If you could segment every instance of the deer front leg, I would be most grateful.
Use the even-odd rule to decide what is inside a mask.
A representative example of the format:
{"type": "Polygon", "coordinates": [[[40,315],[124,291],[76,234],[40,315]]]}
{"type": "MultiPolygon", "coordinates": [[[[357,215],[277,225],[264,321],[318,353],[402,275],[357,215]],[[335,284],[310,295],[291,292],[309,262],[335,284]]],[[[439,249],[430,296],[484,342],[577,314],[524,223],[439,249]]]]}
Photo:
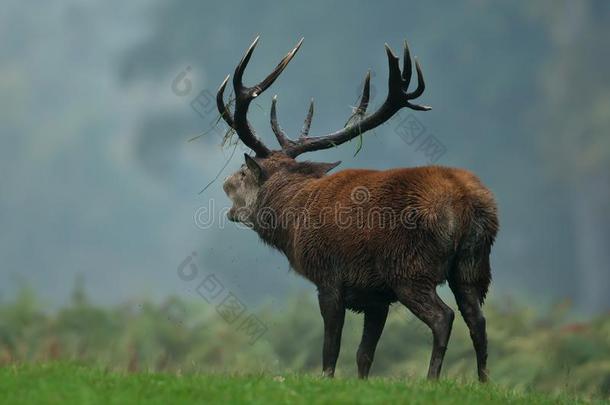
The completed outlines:
{"type": "Polygon", "coordinates": [[[318,297],[321,314],[324,322],[323,370],[323,376],[331,378],[334,377],[335,368],[340,350],[341,338],[345,315],[345,309],[341,289],[337,288],[318,288],[318,297]]]}

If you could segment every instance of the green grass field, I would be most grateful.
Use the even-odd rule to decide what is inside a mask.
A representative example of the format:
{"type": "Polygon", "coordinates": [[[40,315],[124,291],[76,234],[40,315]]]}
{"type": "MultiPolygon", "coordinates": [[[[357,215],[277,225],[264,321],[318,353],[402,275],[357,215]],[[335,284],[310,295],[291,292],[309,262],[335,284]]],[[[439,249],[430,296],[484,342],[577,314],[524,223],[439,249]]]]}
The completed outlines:
{"type": "Polygon", "coordinates": [[[312,403],[361,403],[460,404],[560,404],[586,403],[571,398],[553,397],[531,392],[520,392],[508,390],[493,385],[463,384],[448,380],[432,383],[420,380],[402,381],[397,379],[373,378],[365,382],[350,378],[330,380],[310,375],[293,375],[277,376],[265,374],[257,375],[193,374],[183,375],[156,373],[119,373],[71,364],[47,364],[0,367],[0,402],[5,403],[79,403],[135,403],[160,404],[197,402],[202,403],[256,403],[260,404],[281,403],[307,404],[312,403]]]}

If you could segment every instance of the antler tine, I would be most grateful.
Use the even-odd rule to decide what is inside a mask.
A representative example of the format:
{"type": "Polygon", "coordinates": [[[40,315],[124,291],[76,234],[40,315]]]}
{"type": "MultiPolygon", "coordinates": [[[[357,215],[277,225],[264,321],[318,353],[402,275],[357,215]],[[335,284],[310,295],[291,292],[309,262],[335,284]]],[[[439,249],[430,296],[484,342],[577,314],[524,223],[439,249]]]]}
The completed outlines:
{"type": "Polygon", "coordinates": [[[429,111],[433,108],[431,106],[414,104],[407,101],[405,104],[405,106],[411,109],[419,111],[429,111]]]}
{"type": "Polygon", "coordinates": [[[282,148],[288,147],[293,143],[286,135],[279,125],[277,120],[276,105],[277,99],[277,95],[273,96],[270,115],[270,121],[272,129],[279,143],[282,148]]]}
{"type": "Polygon", "coordinates": [[[243,80],[243,74],[247,65],[258,42],[260,36],[257,36],[252,43],[248,48],[239,63],[236,67],[233,78],[233,83],[234,89],[236,93],[236,98],[238,95],[238,89],[240,93],[248,89],[243,86],[242,78],[243,80]]]}
{"type": "MultiPolygon", "coordinates": [[[[425,89],[425,83],[422,71],[418,60],[416,58],[415,61],[417,76],[417,81],[418,79],[417,88],[413,92],[409,93],[406,95],[408,99],[414,99],[422,95],[425,89]]],[[[406,86],[405,89],[406,91],[406,86]]]]}
{"type": "Polygon", "coordinates": [[[324,136],[301,138],[288,148],[283,148],[284,152],[290,156],[295,157],[305,152],[326,149],[346,142],[363,133],[384,123],[388,120],[402,108],[406,107],[420,111],[428,111],[431,107],[413,104],[409,101],[418,97],[425,91],[425,84],[419,62],[415,62],[418,78],[418,87],[411,93],[406,92],[412,73],[409,48],[405,40],[404,51],[403,72],[399,66],[399,60],[387,43],[385,49],[387,54],[389,75],[388,80],[388,92],[385,100],[379,108],[368,116],[365,115],[369,100],[370,86],[370,73],[367,75],[360,103],[344,128],[324,136]],[[352,120],[355,116],[359,120],[352,120]]]}
{"type": "Polygon", "coordinates": [[[276,80],[296,54],[303,42],[304,38],[301,38],[298,42],[296,46],[281,60],[273,71],[265,79],[255,86],[253,87],[254,91],[252,95],[253,97],[257,97],[261,93],[264,91],[276,80]]]}
{"type": "Polygon", "coordinates": [[[299,137],[301,138],[305,138],[308,136],[312,121],[314,110],[314,102],[313,97],[310,102],[310,103],[307,115],[304,121],[304,124],[299,137]]]}
{"type": "Polygon", "coordinates": [[[229,109],[224,102],[224,91],[228,82],[230,75],[227,75],[218,90],[216,97],[216,101],[218,110],[221,116],[227,124],[232,128],[234,128],[233,118],[229,109]]]}
{"type": "Polygon", "coordinates": [[[236,68],[233,79],[233,83],[236,94],[238,93],[243,97],[251,99],[256,97],[270,86],[280,75],[298,51],[303,42],[304,38],[301,38],[295,47],[291,51],[286,54],[274,69],[263,81],[252,87],[245,87],[243,84],[243,74],[257,44],[260,37],[258,35],[249,47],[236,68]]]}
{"type": "Polygon", "coordinates": [[[386,42],[385,47],[388,60],[389,72],[388,84],[389,86],[389,92],[394,95],[396,92],[396,84],[401,82],[401,74],[399,66],[399,60],[398,58],[388,44],[386,42]]]}
{"type": "Polygon", "coordinates": [[[412,74],[412,66],[411,61],[410,50],[407,42],[405,39],[404,43],[403,60],[403,65],[402,78],[404,82],[403,88],[406,92],[410,83],[411,78],[412,74]]]}

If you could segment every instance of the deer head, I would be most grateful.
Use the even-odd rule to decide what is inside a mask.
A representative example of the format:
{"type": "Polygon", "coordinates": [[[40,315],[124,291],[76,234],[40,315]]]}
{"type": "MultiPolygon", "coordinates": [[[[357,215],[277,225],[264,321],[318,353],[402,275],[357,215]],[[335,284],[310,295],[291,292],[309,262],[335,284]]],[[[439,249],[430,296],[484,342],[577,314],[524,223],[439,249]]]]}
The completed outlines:
{"type": "Polygon", "coordinates": [[[272,176],[298,172],[301,177],[320,177],[341,163],[298,162],[294,159],[303,153],[331,148],[346,142],[386,122],[402,108],[424,111],[431,110],[429,106],[418,105],[410,102],[424,93],[425,83],[419,62],[415,60],[417,76],[417,87],[413,92],[408,91],[412,73],[410,50],[405,40],[404,45],[403,67],[401,72],[398,58],[386,43],[385,47],[389,66],[388,91],[386,99],[377,110],[367,115],[370,93],[370,71],[366,76],[360,101],[345,127],[329,134],[318,136],[308,136],[314,110],[313,100],[311,103],[301,132],[296,140],[289,138],[279,126],[277,118],[277,96],[273,97],[270,116],[270,124],[281,149],[271,150],[259,139],[247,119],[247,114],[250,103],[258,96],[273,84],[301,47],[303,39],[282,59],[276,67],[264,80],[252,87],[245,87],[242,81],[243,74],[257,44],[258,36],[250,46],[235,69],[232,82],[235,95],[235,105],[233,113],[225,103],[223,95],[230,76],[228,75],[222,83],[217,93],[217,106],[223,120],[235,131],[242,142],[255,152],[255,158],[245,154],[245,163],[241,168],[226,179],[223,188],[234,204],[227,216],[231,221],[248,222],[248,214],[256,201],[259,189],[272,176]]]}

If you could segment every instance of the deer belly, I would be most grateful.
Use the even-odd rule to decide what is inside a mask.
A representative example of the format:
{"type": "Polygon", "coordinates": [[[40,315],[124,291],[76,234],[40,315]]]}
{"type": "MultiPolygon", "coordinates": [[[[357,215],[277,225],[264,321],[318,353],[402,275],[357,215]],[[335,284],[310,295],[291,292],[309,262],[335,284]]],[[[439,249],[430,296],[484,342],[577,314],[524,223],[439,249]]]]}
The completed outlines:
{"type": "Polygon", "coordinates": [[[354,287],[346,287],[344,291],[345,307],[355,312],[361,312],[368,308],[378,306],[387,306],[387,305],[397,301],[397,297],[392,290],[387,288],[371,289],[366,289],[354,287]]]}

